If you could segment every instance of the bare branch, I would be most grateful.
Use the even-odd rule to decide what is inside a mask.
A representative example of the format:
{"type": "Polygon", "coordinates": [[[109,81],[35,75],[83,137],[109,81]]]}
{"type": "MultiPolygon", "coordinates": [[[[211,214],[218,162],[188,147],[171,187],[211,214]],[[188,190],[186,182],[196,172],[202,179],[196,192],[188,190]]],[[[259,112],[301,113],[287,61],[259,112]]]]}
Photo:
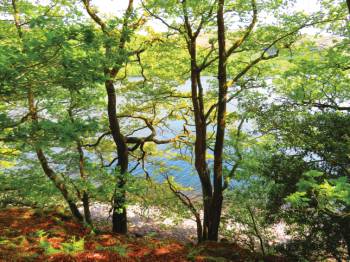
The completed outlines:
{"type": "Polygon", "coordinates": [[[190,210],[193,215],[194,215],[197,226],[197,231],[198,241],[201,241],[201,237],[202,229],[200,213],[198,211],[189,197],[185,194],[176,188],[171,182],[168,176],[169,175],[165,175],[169,188],[180,201],[190,210]]]}
{"type": "Polygon", "coordinates": [[[172,29],[181,33],[183,33],[183,31],[181,29],[171,25],[162,18],[159,16],[150,11],[150,9],[145,5],[143,1],[141,1],[141,3],[143,7],[147,12],[147,13],[161,22],[166,26],[171,29],[172,29]]]}
{"type": "Polygon", "coordinates": [[[114,157],[116,158],[113,158],[111,162],[107,165],[103,165],[103,167],[110,167],[114,164],[112,163],[116,163],[114,162],[118,160],[118,157],[114,157]]]}
{"type": "Polygon", "coordinates": [[[84,147],[94,147],[98,146],[102,139],[106,136],[111,135],[111,132],[109,131],[105,132],[97,139],[97,141],[93,144],[87,144],[81,145],[84,147]]]}

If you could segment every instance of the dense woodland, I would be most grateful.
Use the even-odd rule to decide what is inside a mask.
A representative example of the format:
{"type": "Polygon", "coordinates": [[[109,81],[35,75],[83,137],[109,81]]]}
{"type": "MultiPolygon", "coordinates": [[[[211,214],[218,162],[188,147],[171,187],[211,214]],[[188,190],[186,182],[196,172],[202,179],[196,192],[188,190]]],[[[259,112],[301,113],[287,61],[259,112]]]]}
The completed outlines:
{"type": "MultiPolygon", "coordinates": [[[[111,14],[99,11],[99,1],[81,0],[1,0],[0,5],[0,205],[4,218],[18,207],[33,210],[53,210],[59,207],[85,230],[99,234],[100,226],[91,213],[92,207],[102,203],[109,206],[110,221],[108,228],[115,236],[129,235],[128,207],[156,208],[161,214],[178,219],[193,218],[196,226],[195,243],[222,242],[236,243],[267,261],[267,256],[277,256],[288,261],[346,261],[350,255],[350,27],[350,0],[321,0],[310,13],[294,7],[301,1],[283,0],[134,0],[106,1],[111,14]],[[283,223],[287,240],[282,242],[276,241],[272,226],[283,223]]],[[[7,250],[9,241],[0,227],[0,250],[7,250]]],[[[41,248],[47,250],[52,248],[41,233],[41,248]]],[[[7,255],[4,259],[11,262],[11,255],[7,255]]],[[[302,5],[307,6],[309,1],[303,0],[302,5]]],[[[242,261],[238,259],[216,261],[242,261]]]]}

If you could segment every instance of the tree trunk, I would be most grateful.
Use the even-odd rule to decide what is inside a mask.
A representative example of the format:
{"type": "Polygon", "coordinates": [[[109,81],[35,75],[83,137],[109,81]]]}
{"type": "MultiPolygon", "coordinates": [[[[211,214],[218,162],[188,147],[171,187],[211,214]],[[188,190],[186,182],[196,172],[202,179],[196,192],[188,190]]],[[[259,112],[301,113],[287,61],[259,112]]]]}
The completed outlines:
{"type": "Polygon", "coordinates": [[[84,215],[85,221],[88,225],[93,226],[93,222],[92,221],[90,209],[89,195],[85,190],[83,193],[82,199],[84,211],[84,215]]]}
{"type": "MultiPolygon", "coordinates": [[[[105,82],[106,89],[108,96],[108,114],[110,129],[115,143],[117,147],[118,159],[117,168],[116,183],[115,190],[114,194],[112,198],[113,202],[113,206],[112,208],[113,212],[112,217],[113,228],[113,232],[123,234],[127,234],[127,215],[125,206],[126,204],[126,193],[124,188],[125,182],[125,176],[127,172],[128,164],[128,148],[124,137],[121,133],[119,124],[118,119],[116,113],[116,97],[114,85],[113,80],[109,79],[105,82]]],[[[106,76],[111,77],[111,72],[106,72],[106,76]]]]}
{"type": "Polygon", "coordinates": [[[59,179],[55,173],[49,166],[46,158],[42,150],[43,149],[37,148],[36,151],[37,156],[44,172],[52,182],[53,182],[57,189],[59,189],[62,195],[66,201],[69,207],[74,218],[79,222],[83,222],[84,219],[70,194],[69,194],[68,190],[63,182],[59,179]]]}
{"type": "Polygon", "coordinates": [[[206,124],[204,112],[203,97],[203,89],[201,85],[200,78],[200,72],[197,67],[196,60],[196,40],[194,37],[189,44],[189,51],[191,58],[191,91],[192,103],[194,111],[195,128],[196,132],[195,149],[195,167],[201,182],[202,191],[203,197],[203,225],[200,230],[197,224],[197,231],[201,230],[202,234],[198,241],[207,240],[208,234],[209,222],[209,218],[210,204],[212,196],[212,185],[210,179],[210,173],[207,165],[206,156],[206,151],[207,147],[206,140],[206,124]]]}
{"type": "Polygon", "coordinates": [[[197,242],[199,243],[203,242],[203,231],[202,222],[200,216],[198,215],[199,216],[195,216],[197,231],[197,242]]]}
{"type": "Polygon", "coordinates": [[[226,58],[225,36],[224,13],[224,0],[219,0],[217,14],[218,40],[219,51],[218,70],[218,90],[219,88],[218,99],[217,127],[214,151],[214,162],[213,195],[210,211],[210,219],[208,237],[209,240],[217,241],[221,216],[223,197],[223,169],[222,165],[223,159],[223,151],[225,134],[226,118],[227,91],[226,58]]]}
{"type": "MultiPolygon", "coordinates": [[[[122,66],[119,64],[115,64],[112,68],[106,67],[104,70],[104,74],[106,78],[105,85],[108,97],[108,112],[109,124],[113,139],[117,148],[118,157],[117,170],[115,190],[112,199],[113,204],[112,207],[113,212],[112,219],[114,232],[123,234],[127,232],[127,218],[125,206],[126,202],[126,193],[124,187],[126,182],[125,177],[128,167],[128,149],[126,141],[120,130],[118,119],[116,113],[116,95],[113,80],[122,66]]],[[[128,0],[128,6],[124,14],[123,19],[122,27],[119,40],[118,51],[125,51],[125,45],[128,40],[128,31],[132,29],[129,26],[129,20],[133,13],[133,0],[128,0]]],[[[103,33],[107,38],[113,38],[115,41],[115,35],[111,33],[110,29],[95,12],[94,8],[90,7],[90,0],[83,0],[85,8],[90,17],[100,26],[103,33]]],[[[109,59],[113,53],[110,41],[105,41],[105,58],[109,59]]]]}
{"type": "MultiPolygon", "coordinates": [[[[112,219],[114,232],[123,234],[127,232],[127,218],[125,205],[126,203],[126,193],[124,187],[126,181],[125,177],[128,167],[128,147],[125,139],[121,132],[116,112],[116,95],[113,81],[123,65],[116,64],[110,68],[105,66],[104,73],[106,78],[105,85],[108,97],[108,112],[109,124],[113,139],[117,148],[118,157],[116,181],[115,190],[112,199],[113,204],[112,208],[113,212],[112,219]]],[[[125,51],[125,45],[128,40],[128,31],[132,29],[129,25],[129,20],[132,16],[133,12],[133,0],[129,0],[127,8],[123,16],[123,21],[119,39],[118,51],[123,52],[125,51]]],[[[103,33],[107,38],[113,38],[115,41],[115,35],[111,33],[112,31],[95,12],[94,8],[90,7],[90,0],[83,0],[85,8],[90,17],[100,26],[103,33]]],[[[113,53],[110,41],[105,41],[105,58],[109,59],[113,53]]]]}
{"type": "Polygon", "coordinates": [[[112,218],[113,232],[121,234],[126,234],[127,232],[127,214],[125,205],[126,203],[126,196],[124,187],[125,183],[123,182],[123,178],[121,178],[121,179],[117,184],[117,190],[114,194],[113,199],[113,211],[112,218]]]}
{"type": "Polygon", "coordinates": [[[263,239],[258,228],[258,226],[255,220],[254,214],[252,209],[251,209],[249,205],[247,205],[247,209],[248,211],[253,224],[253,228],[257,237],[258,237],[262,254],[265,258],[266,255],[263,240],[263,239]]]}

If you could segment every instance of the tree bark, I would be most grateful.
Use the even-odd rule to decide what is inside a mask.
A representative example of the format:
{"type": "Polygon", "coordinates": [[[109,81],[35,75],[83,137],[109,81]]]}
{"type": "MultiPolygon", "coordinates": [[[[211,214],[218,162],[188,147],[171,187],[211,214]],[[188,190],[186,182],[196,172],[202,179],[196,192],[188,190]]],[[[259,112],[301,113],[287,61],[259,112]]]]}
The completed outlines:
{"type": "MultiPolygon", "coordinates": [[[[127,233],[127,216],[125,204],[126,204],[126,192],[124,186],[126,184],[126,180],[125,176],[128,168],[128,154],[129,154],[126,140],[121,132],[116,112],[116,97],[114,85],[114,80],[119,71],[122,66],[120,65],[115,65],[110,68],[105,66],[104,73],[106,78],[105,82],[105,86],[108,98],[108,104],[107,109],[108,113],[109,125],[113,139],[117,148],[118,157],[115,189],[112,198],[112,213],[113,232],[123,234],[127,233]]],[[[133,0],[128,0],[128,6],[124,14],[124,18],[119,40],[118,51],[124,51],[129,29],[129,18],[131,17],[133,10],[133,0]]],[[[113,37],[108,27],[90,6],[90,0],[83,0],[85,8],[90,17],[100,26],[102,31],[106,37],[113,37]]],[[[105,47],[105,54],[106,58],[110,56],[112,51],[110,44],[106,40],[105,47]]]]}
{"type": "Polygon", "coordinates": [[[206,124],[204,112],[203,97],[203,89],[201,85],[200,78],[200,72],[197,67],[196,48],[196,39],[194,36],[189,43],[189,51],[191,58],[191,93],[192,103],[194,111],[194,115],[196,135],[195,144],[195,167],[201,182],[202,191],[203,197],[203,226],[196,229],[202,231],[202,236],[197,241],[207,240],[208,235],[209,221],[210,204],[212,196],[212,185],[210,179],[210,173],[207,165],[206,156],[207,145],[206,142],[207,137],[206,136],[206,124]]]}
{"type": "Polygon", "coordinates": [[[219,52],[218,65],[218,102],[217,106],[218,110],[217,115],[217,126],[214,153],[214,166],[213,189],[213,196],[210,209],[210,220],[208,236],[209,240],[217,241],[221,216],[223,197],[223,178],[222,169],[224,140],[225,136],[226,118],[227,92],[227,81],[226,64],[227,56],[226,58],[224,13],[224,0],[219,0],[218,4],[217,15],[218,41],[219,52]]]}
{"type": "MultiPolygon", "coordinates": [[[[117,170],[115,191],[112,200],[113,204],[112,208],[113,214],[112,213],[113,232],[123,234],[127,234],[127,216],[125,204],[126,204],[126,193],[124,187],[126,182],[125,177],[126,172],[127,174],[128,162],[128,149],[126,141],[124,137],[121,133],[118,119],[116,113],[116,97],[114,85],[112,79],[107,79],[105,83],[105,87],[107,92],[108,98],[108,115],[110,128],[112,135],[114,141],[117,147],[118,159],[117,167],[120,170],[117,170]]],[[[113,77],[110,71],[108,71],[104,74],[108,77],[113,77]]]]}
{"type": "Polygon", "coordinates": [[[222,203],[223,199],[222,193],[223,189],[222,178],[222,160],[225,129],[226,106],[227,100],[227,88],[225,38],[225,34],[223,12],[223,7],[224,1],[220,1],[218,8],[217,16],[218,22],[219,54],[219,65],[218,69],[219,87],[217,127],[214,154],[214,172],[213,185],[212,183],[209,170],[207,165],[206,154],[207,146],[206,127],[207,125],[204,111],[203,92],[200,75],[201,70],[197,67],[196,39],[197,35],[192,34],[192,31],[187,14],[186,6],[184,4],[185,29],[186,27],[188,48],[191,59],[191,85],[192,101],[196,131],[195,150],[195,166],[201,182],[203,198],[203,209],[204,213],[203,217],[202,240],[218,240],[218,233],[221,216],[222,203]]]}
{"type": "MultiPolygon", "coordinates": [[[[39,161],[42,168],[47,177],[53,182],[55,186],[61,193],[63,197],[66,201],[69,207],[74,218],[79,222],[83,222],[83,217],[77,207],[77,206],[65,185],[59,178],[53,170],[49,165],[46,157],[43,151],[39,146],[35,146],[35,150],[39,161]]],[[[34,95],[30,86],[28,89],[28,105],[31,119],[34,124],[38,124],[38,117],[37,112],[34,101],[34,95]]]]}
{"type": "Polygon", "coordinates": [[[37,156],[44,172],[52,182],[53,182],[57,189],[59,189],[62,195],[66,201],[70,209],[73,216],[78,222],[83,223],[84,219],[79,210],[76,204],[70,194],[64,183],[60,180],[53,170],[49,167],[47,160],[42,150],[43,149],[37,148],[36,151],[37,156]]]}

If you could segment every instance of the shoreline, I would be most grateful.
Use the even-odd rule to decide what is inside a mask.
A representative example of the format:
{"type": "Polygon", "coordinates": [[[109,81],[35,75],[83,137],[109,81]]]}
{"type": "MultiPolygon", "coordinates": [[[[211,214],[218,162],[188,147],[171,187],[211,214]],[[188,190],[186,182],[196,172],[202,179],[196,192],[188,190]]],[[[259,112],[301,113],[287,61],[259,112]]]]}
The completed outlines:
{"type": "MultiPolygon", "coordinates": [[[[129,233],[139,237],[150,236],[157,239],[173,239],[185,243],[192,243],[196,242],[197,232],[195,220],[190,218],[183,218],[179,219],[175,216],[170,216],[162,217],[160,209],[155,207],[143,209],[138,205],[131,205],[127,207],[128,225],[129,233]]],[[[90,207],[91,215],[96,225],[111,231],[111,217],[108,215],[110,207],[108,204],[100,203],[93,203],[90,207]]],[[[287,227],[284,223],[280,222],[270,228],[266,229],[273,237],[274,241],[268,244],[285,243],[292,238],[287,234],[286,231],[287,227]]],[[[230,230],[233,234],[237,234],[240,231],[245,229],[244,225],[232,222],[227,224],[225,230],[230,230]]],[[[221,236],[222,239],[227,239],[227,236],[221,236]]],[[[81,206],[79,210],[83,211],[81,206]]]]}

